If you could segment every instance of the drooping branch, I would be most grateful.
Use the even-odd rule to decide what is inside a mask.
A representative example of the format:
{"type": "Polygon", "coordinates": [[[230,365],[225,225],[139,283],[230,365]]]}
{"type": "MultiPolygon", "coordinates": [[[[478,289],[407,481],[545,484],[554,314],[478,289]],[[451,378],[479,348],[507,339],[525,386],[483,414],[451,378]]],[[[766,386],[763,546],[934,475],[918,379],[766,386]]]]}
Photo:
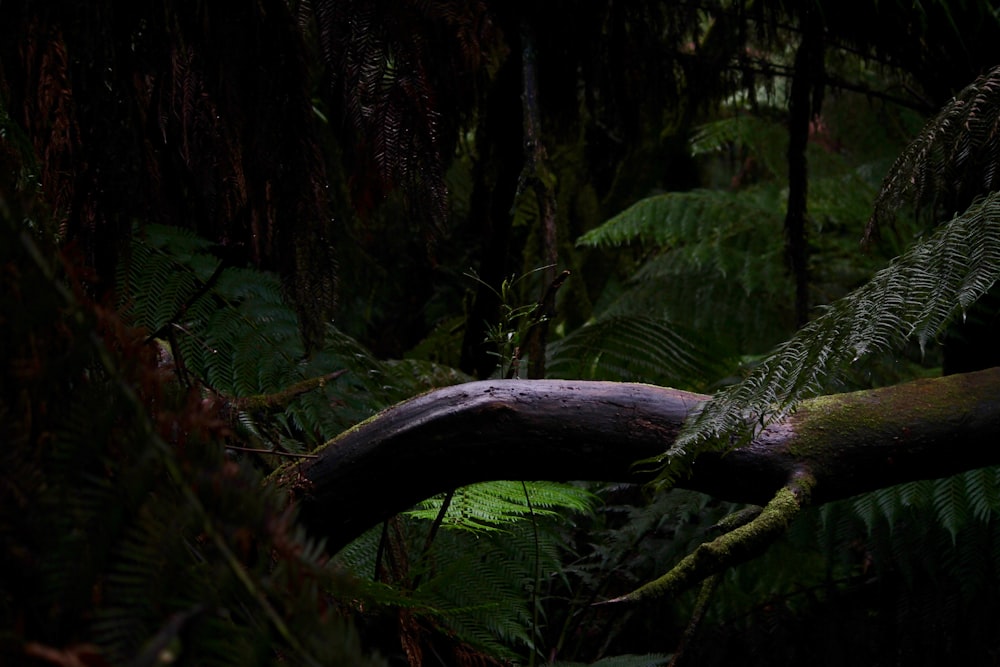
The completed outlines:
{"type": "MultiPolygon", "coordinates": [[[[306,526],[314,535],[327,537],[330,549],[337,550],[367,528],[431,495],[474,482],[497,479],[646,481],[653,473],[634,466],[634,462],[660,454],[674,441],[686,416],[708,396],[649,385],[559,380],[521,381],[474,382],[433,391],[388,409],[323,446],[315,459],[287,466],[276,473],[276,482],[291,488],[306,526]]],[[[812,477],[811,504],[820,504],[910,480],[940,477],[1000,462],[1000,450],[994,443],[1000,428],[1000,373],[999,369],[916,381],[886,388],[821,397],[804,401],[792,416],[767,428],[752,444],[726,453],[703,453],[693,460],[691,475],[677,485],[728,500],[764,505],[803,473],[812,477]]]]}

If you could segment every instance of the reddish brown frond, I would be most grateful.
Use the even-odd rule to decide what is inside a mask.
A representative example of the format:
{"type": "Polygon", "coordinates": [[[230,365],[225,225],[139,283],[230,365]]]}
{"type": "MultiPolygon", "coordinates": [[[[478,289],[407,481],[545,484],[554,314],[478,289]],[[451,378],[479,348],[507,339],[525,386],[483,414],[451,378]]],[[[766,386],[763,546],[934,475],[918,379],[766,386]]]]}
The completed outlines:
{"type": "Polygon", "coordinates": [[[494,30],[492,19],[483,2],[410,2],[395,0],[333,2],[329,0],[312,4],[323,58],[327,67],[331,93],[346,119],[350,143],[371,153],[355,157],[359,165],[374,164],[375,172],[354,168],[352,196],[359,211],[391,190],[403,188],[412,212],[432,227],[442,224],[447,212],[447,190],[443,177],[446,156],[452,152],[460,122],[476,102],[476,83],[484,77],[484,65],[501,53],[498,31],[494,30]],[[444,124],[442,111],[447,111],[448,124],[444,124]]]}

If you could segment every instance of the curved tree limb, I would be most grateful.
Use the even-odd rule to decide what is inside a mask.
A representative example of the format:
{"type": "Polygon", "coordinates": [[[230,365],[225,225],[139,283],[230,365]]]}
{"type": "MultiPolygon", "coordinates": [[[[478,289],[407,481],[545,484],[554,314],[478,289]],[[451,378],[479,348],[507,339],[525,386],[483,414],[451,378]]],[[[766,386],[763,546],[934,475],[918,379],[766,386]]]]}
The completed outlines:
{"type": "Polygon", "coordinates": [[[809,505],[811,490],[816,481],[811,475],[803,472],[795,475],[788,485],[779,490],[767,505],[749,521],[736,527],[711,541],[700,545],[664,575],[623,596],[602,603],[635,602],[674,594],[734,566],[752,559],[761,554],[772,544],[785,533],[791,522],[803,507],[809,505]]]}
{"type": "MultiPolygon", "coordinates": [[[[633,462],[659,455],[675,439],[687,415],[709,396],[649,385],[557,380],[475,382],[436,390],[392,407],[320,447],[316,459],[286,465],[275,474],[275,482],[290,488],[305,526],[334,552],[369,527],[427,497],[465,484],[496,479],[581,479],[642,482],[652,478],[652,472],[635,469],[633,462]]],[[[816,505],[910,480],[940,477],[1000,462],[1000,368],[912,382],[881,389],[826,396],[804,401],[792,416],[767,428],[753,443],[725,454],[705,453],[695,458],[690,476],[676,485],[727,500],[765,505],[801,474],[812,476],[811,503],[816,505]]]]}

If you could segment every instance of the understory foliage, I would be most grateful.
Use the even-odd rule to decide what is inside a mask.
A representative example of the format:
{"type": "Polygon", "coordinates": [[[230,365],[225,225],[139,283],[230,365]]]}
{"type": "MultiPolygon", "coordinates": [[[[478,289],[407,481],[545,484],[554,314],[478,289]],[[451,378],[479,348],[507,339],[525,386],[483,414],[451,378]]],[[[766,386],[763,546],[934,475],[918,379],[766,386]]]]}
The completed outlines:
{"type": "MultiPolygon", "coordinates": [[[[856,240],[866,236],[874,243],[879,224],[904,218],[895,230],[902,241],[916,225],[901,207],[914,202],[939,225],[856,289],[822,308],[812,320],[769,354],[752,357],[701,410],[675,445],[663,454],[661,483],[678,478],[698,451],[730,449],[748,441],[763,427],[789,414],[799,399],[825,391],[862,388],[923,374],[938,360],[945,329],[980,302],[1000,276],[1000,230],[996,194],[989,185],[995,149],[995,71],[972,84],[927,125],[878,186],[879,164],[843,162],[840,156],[813,155],[810,164],[819,166],[811,182],[809,201],[813,239],[830,229],[842,234],[848,222],[856,240]],[[964,200],[957,213],[947,207],[964,200]]],[[[928,644],[916,629],[944,622],[952,642],[967,640],[970,659],[979,660],[984,649],[978,638],[993,628],[959,609],[993,609],[997,568],[992,557],[1000,500],[994,467],[938,480],[921,481],[882,490],[830,506],[799,520],[787,540],[756,561],[726,574],[702,623],[707,639],[691,652],[703,664],[727,664],[725,656],[754,654],[753,660],[781,662],[782,648],[815,622],[825,635],[811,636],[810,656],[829,655],[828,665],[857,659],[850,651],[867,644],[875,648],[888,633],[908,657],[885,656],[886,662],[924,662],[946,654],[928,644]],[[896,607],[872,605],[869,595],[890,595],[896,607]],[[820,620],[827,614],[842,614],[835,633],[820,620]],[[945,621],[927,605],[942,605],[958,616],[945,621]],[[865,627],[865,606],[875,614],[877,631],[865,627]],[[832,636],[842,631],[852,636],[850,650],[832,636]],[[726,629],[749,633],[734,641],[724,640],[726,629]],[[915,544],[923,544],[922,560],[911,556],[915,544]],[[958,585],[967,578],[978,585],[958,585]]],[[[742,298],[755,301],[762,288],[787,305],[789,284],[780,271],[780,186],[766,177],[779,162],[759,140],[767,123],[735,117],[708,125],[693,141],[693,150],[711,153],[713,146],[745,146],[764,168],[764,178],[744,187],[668,192],[644,199],[580,238],[579,244],[612,249],[629,243],[657,249],[639,262],[623,301],[644,316],[658,307],[666,321],[698,322],[697,317],[677,318],[677,305],[723,281],[741,287],[742,298]],[[641,298],[651,283],[667,296],[641,298]]],[[[859,252],[814,239],[816,268],[827,271],[844,270],[846,258],[859,252]]],[[[713,297],[712,317],[718,322],[751,324],[730,301],[713,297]]],[[[813,275],[816,284],[842,285],[861,280],[870,260],[854,261],[854,278],[813,275]]]]}
{"type": "MultiPolygon", "coordinates": [[[[119,278],[123,317],[153,333],[146,337],[179,381],[219,402],[235,436],[230,442],[232,455],[268,472],[287,455],[301,455],[379,410],[427,389],[467,380],[461,373],[433,363],[415,360],[379,361],[352,339],[330,326],[321,348],[306,356],[293,311],[284,303],[277,277],[263,272],[226,266],[214,253],[213,245],[183,230],[150,225],[137,234],[119,278]]],[[[428,650],[458,654],[469,660],[479,654],[513,658],[534,646],[535,608],[541,602],[528,594],[540,572],[558,571],[562,543],[555,518],[566,513],[589,513],[594,499],[578,486],[541,482],[500,482],[477,484],[427,501],[393,521],[392,528],[377,528],[343,552],[329,567],[357,580],[352,596],[365,608],[379,608],[398,626],[399,650],[412,658],[428,650]],[[484,557],[502,547],[504,558],[484,557]],[[377,585],[361,583],[373,577],[377,585]]],[[[380,636],[368,638],[384,648],[387,638],[380,636]]]]}
{"type": "MultiPolygon", "coordinates": [[[[391,663],[441,655],[457,664],[502,664],[506,661],[582,656],[604,666],[666,664],[688,618],[698,616],[701,638],[685,650],[705,664],[725,664],[736,654],[765,664],[800,632],[829,647],[827,665],[854,659],[892,632],[913,659],[957,654],[926,643],[927,628],[946,619],[952,642],[987,632],[998,563],[982,555],[996,552],[1000,483],[993,468],[886,489],[809,513],[766,556],[723,575],[707,610],[699,612],[694,592],[657,604],[656,613],[673,627],[653,641],[633,635],[650,611],[609,609],[591,604],[627,592],[665,569],[715,532],[715,524],[739,508],[677,490],[648,499],[639,488],[509,482],[476,485],[429,500],[351,543],[332,560],[300,533],[260,477],[288,456],[301,455],[384,407],[429,388],[469,379],[448,367],[417,359],[382,361],[331,324],[315,352],[309,355],[276,275],[230,264],[222,248],[185,230],[150,224],[139,227],[119,272],[117,314],[65,293],[73,278],[40,272],[3,312],[31,313],[7,330],[14,355],[6,371],[14,388],[40,369],[38,344],[75,350],[54,373],[73,378],[64,396],[42,400],[5,392],[4,414],[18,414],[25,404],[56,405],[55,413],[15,423],[6,457],[4,529],[14,536],[31,526],[57,525],[58,531],[28,530],[15,544],[7,571],[27,571],[24,581],[3,584],[14,593],[4,609],[8,626],[25,629],[3,639],[10,655],[96,656],[111,663],[176,656],[204,665],[275,662],[381,664],[362,647],[378,647],[391,663]],[[78,554],[72,577],[62,565],[69,553],[78,554]],[[824,635],[807,635],[835,614],[824,635]],[[643,654],[611,657],[621,645],[643,654]],[[93,327],[106,332],[101,343],[88,338],[93,327]]],[[[557,338],[548,349],[551,376],[657,382],[699,389],[731,384],[723,393],[757,391],[701,415],[741,428],[754,406],[789,406],[827,374],[915,335],[933,360],[935,337],[959,304],[969,306],[985,291],[997,269],[995,194],[984,197],[823,313],[769,357],[735,355],[749,339],[760,346],[778,332],[760,329],[710,337],[712,315],[684,320],[684,302],[707,292],[682,293],[696,283],[734,314],[766,313],[773,295],[790,293],[780,269],[780,235],[759,231],[780,224],[780,189],[766,180],[736,191],[699,190],[664,194],[638,203],[580,241],[610,251],[635,241],[656,252],[640,254],[630,279],[608,287],[590,322],[557,338]],[[677,293],[665,303],[652,297],[666,285],[677,293]]],[[[858,207],[815,187],[815,215],[830,229],[863,227],[858,207]]],[[[831,284],[856,280],[868,269],[864,261],[837,268],[846,249],[823,238],[816,243],[831,284]]],[[[858,184],[859,199],[874,199],[870,166],[838,166],[829,180],[858,184]]],[[[10,257],[36,273],[47,265],[10,223],[10,257]]],[[[710,131],[750,146],[763,128],[721,121],[710,131]]],[[[839,381],[849,387],[874,381],[846,373],[839,381]]],[[[708,129],[696,144],[709,155],[708,129]]]]}
{"type": "Polygon", "coordinates": [[[462,380],[456,372],[419,361],[381,362],[331,327],[324,348],[306,360],[292,309],[283,303],[273,275],[222,265],[207,242],[185,231],[151,225],[138,234],[120,276],[121,314],[67,291],[75,277],[55,274],[33,241],[5,217],[5,274],[26,280],[5,287],[4,313],[26,314],[4,322],[6,350],[3,414],[26,416],[4,422],[11,447],[4,452],[2,529],[10,545],[5,582],[4,628],[22,628],[2,638],[5,655],[91,659],[110,664],[183,660],[192,664],[383,664],[366,656],[349,619],[365,607],[363,639],[387,650],[386,632],[397,637],[400,650],[412,657],[424,650],[453,654],[456,663],[494,664],[492,656],[513,658],[534,645],[540,599],[527,593],[559,568],[563,545],[557,518],[568,512],[589,513],[593,500],[582,487],[545,483],[494,483],[459,489],[393,521],[392,533],[376,529],[331,563],[321,544],[309,542],[262,475],[285,457],[302,453],[377,410],[425,388],[462,380]],[[34,396],[53,383],[52,372],[68,380],[64,396],[34,396]],[[373,608],[386,609],[392,626],[372,635],[373,608]],[[60,368],[41,363],[55,348],[69,351],[60,368]],[[400,557],[415,544],[424,544],[423,557],[400,557]]]}
{"type": "Polygon", "coordinates": [[[431,388],[466,381],[467,349],[490,336],[507,377],[533,324],[546,323],[548,377],[649,382],[717,394],[664,459],[667,482],[699,451],[736,446],[816,392],[864,388],[939,372],[942,334],[983,301],[1000,272],[997,178],[1000,69],[962,91],[905,147],[926,114],[995,57],[997,14],[989,3],[879,2],[848,12],[827,2],[547,3],[270,0],[241,5],[0,3],[0,441],[0,662],[55,664],[381,664],[653,666],[684,660],[697,664],[972,664],[999,653],[1000,479],[995,468],[893,487],[804,513],[771,551],[697,590],[635,609],[593,604],[626,593],[671,567],[741,508],[692,493],[618,485],[499,482],[458,489],[418,504],[331,556],[302,533],[266,474],[392,404],[431,388]],[[790,176],[804,176],[808,164],[806,296],[815,317],[795,334],[800,284],[788,267],[790,176]],[[534,276],[554,248],[572,273],[547,313],[538,307],[547,285],[510,276],[534,276]],[[805,73],[809,114],[792,157],[790,97],[805,73]],[[535,184],[557,204],[559,229],[543,243],[543,205],[535,184]],[[804,73],[799,54],[819,54],[820,66],[804,73]],[[534,135],[526,120],[541,110],[534,135]]]}
{"type": "Polygon", "coordinates": [[[427,389],[463,381],[465,376],[449,368],[418,361],[380,362],[357,343],[328,323],[321,347],[307,356],[296,313],[286,304],[278,277],[265,272],[226,265],[213,244],[184,230],[149,224],[138,234],[118,275],[123,317],[133,325],[144,328],[179,381],[228,402],[239,425],[277,450],[303,453],[384,407],[427,389]]]}
{"type": "Polygon", "coordinates": [[[865,356],[901,348],[908,338],[916,338],[922,351],[935,340],[952,317],[959,316],[986,293],[1000,275],[1000,193],[991,193],[942,227],[934,236],[917,244],[876,275],[866,285],[833,304],[759,364],[743,381],[719,394],[701,410],[684,435],[665,453],[665,461],[697,449],[698,445],[725,441],[727,447],[747,443],[761,428],[788,415],[801,398],[818,393],[830,377],[865,356]],[[724,437],[736,433],[740,435],[729,440],[724,437]]]}
{"type": "Polygon", "coordinates": [[[30,660],[56,664],[167,664],[181,659],[185,664],[222,665],[275,664],[379,665],[383,661],[365,656],[359,638],[330,597],[350,594],[351,582],[326,567],[323,546],[307,540],[278,492],[263,488],[260,473],[225,453],[227,425],[219,419],[215,401],[169,383],[141,332],[125,326],[113,310],[88,300],[78,274],[64,270],[73,262],[57,261],[21,229],[20,219],[1,209],[0,243],[3,277],[2,327],[4,352],[0,401],[5,446],[0,481],[0,527],[3,543],[0,655],[5,664],[22,664],[30,660]]]}
{"type": "Polygon", "coordinates": [[[998,145],[994,118],[985,109],[994,107],[1000,69],[976,81],[927,124],[886,177],[868,225],[869,237],[877,231],[881,220],[895,219],[899,207],[911,193],[918,204],[935,192],[937,197],[970,201],[970,206],[939,226],[929,238],[918,241],[862,287],[835,302],[762,361],[744,380],[716,395],[688,425],[686,431],[664,456],[665,462],[702,447],[733,447],[750,440],[761,428],[788,415],[798,401],[825,388],[851,364],[875,353],[901,349],[907,340],[915,339],[922,353],[939,339],[949,321],[966,313],[1000,278],[1000,194],[991,189],[992,177],[973,166],[991,163],[998,145]],[[951,174],[934,188],[925,183],[930,174],[951,174]],[[949,129],[956,123],[967,129],[964,133],[949,129]]]}

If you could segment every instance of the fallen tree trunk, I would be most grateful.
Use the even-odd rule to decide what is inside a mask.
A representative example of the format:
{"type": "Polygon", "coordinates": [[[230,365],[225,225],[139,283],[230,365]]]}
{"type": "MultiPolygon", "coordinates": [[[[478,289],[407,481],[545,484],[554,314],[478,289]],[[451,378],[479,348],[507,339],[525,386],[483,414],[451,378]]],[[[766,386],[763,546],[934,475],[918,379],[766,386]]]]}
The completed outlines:
{"type": "MultiPolygon", "coordinates": [[[[515,381],[475,382],[436,390],[389,408],[324,445],[312,460],[290,464],[277,473],[277,482],[290,488],[307,528],[337,550],[367,528],[429,496],[471,483],[495,479],[647,481],[652,473],[634,467],[634,462],[661,454],[676,437],[687,415],[709,396],[649,385],[561,380],[515,381]]],[[[691,475],[676,485],[726,500],[765,504],[796,475],[809,474],[815,481],[810,503],[820,504],[910,480],[940,477],[1000,462],[1000,368],[985,371],[910,382],[880,389],[827,396],[804,401],[790,418],[767,428],[753,443],[725,454],[705,453],[694,459],[691,475]]]]}

